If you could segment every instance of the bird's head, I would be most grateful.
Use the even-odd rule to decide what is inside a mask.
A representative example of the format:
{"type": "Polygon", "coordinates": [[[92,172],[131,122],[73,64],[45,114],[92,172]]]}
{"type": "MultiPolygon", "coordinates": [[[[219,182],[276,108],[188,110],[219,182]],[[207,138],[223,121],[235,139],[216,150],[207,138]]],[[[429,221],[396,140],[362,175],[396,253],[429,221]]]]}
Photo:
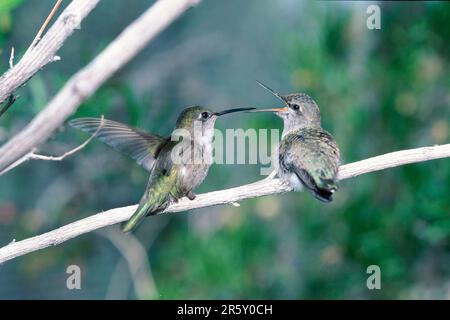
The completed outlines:
{"type": "Polygon", "coordinates": [[[215,122],[217,118],[222,116],[226,114],[243,111],[251,110],[256,108],[239,108],[227,109],[219,112],[215,112],[207,108],[199,106],[192,106],[194,107],[189,107],[183,110],[178,118],[176,126],[177,129],[184,129],[190,132],[194,131],[196,128],[200,128],[203,135],[212,136],[213,134],[215,122]]]}
{"type": "Polygon", "coordinates": [[[284,103],[284,107],[252,110],[251,112],[273,112],[284,120],[284,126],[291,128],[298,128],[306,126],[320,126],[320,111],[318,106],[314,100],[310,96],[305,93],[295,93],[284,95],[279,94],[267,86],[258,81],[256,82],[269,91],[284,103]]]}

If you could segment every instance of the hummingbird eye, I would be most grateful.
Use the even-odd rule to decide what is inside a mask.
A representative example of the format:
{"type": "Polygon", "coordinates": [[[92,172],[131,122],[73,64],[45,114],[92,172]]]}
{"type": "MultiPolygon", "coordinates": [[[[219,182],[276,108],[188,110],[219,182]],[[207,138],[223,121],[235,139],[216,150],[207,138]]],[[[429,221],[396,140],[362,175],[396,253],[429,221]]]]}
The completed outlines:
{"type": "Polygon", "coordinates": [[[298,111],[300,108],[301,107],[297,104],[293,104],[292,106],[293,110],[298,111]]]}
{"type": "Polygon", "coordinates": [[[209,113],[207,112],[203,112],[201,115],[201,116],[203,119],[207,119],[209,117],[209,113]]]}

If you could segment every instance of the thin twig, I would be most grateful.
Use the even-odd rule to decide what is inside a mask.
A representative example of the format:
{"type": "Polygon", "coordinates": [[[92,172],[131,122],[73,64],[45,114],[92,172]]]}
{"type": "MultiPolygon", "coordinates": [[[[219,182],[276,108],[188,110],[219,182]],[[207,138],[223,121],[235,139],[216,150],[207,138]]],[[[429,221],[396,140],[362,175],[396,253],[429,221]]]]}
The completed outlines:
{"type": "Polygon", "coordinates": [[[93,135],[92,135],[83,143],[77,147],[67,152],[60,156],[47,156],[43,155],[35,154],[30,158],[33,159],[40,160],[57,161],[61,161],[65,159],[67,157],[79,151],[92,141],[104,125],[104,116],[102,115],[101,117],[100,124],[96,130],[93,135]]]}
{"type": "MultiPolygon", "coordinates": [[[[137,205],[113,209],[93,215],[40,235],[12,243],[0,248],[0,263],[50,246],[56,245],[91,231],[128,220],[136,209],[137,205]]],[[[293,189],[278,179],[268,180],[264,179],[253,183],[229,189],[200,194],[192,201],[184,198],[177,202],[170,205],[162,214],[173,212],[179,212],[211,206],[228,204],[246,199],[288,192],[293,189]]],[[[450,144],[419,148],[394,152],[340,166],[339,181],[367,173],[412,163],[450,157],[450,144]]]]}
{"type": "Polygon", "coordinates": [[[104,117],[102,114],[100,124],[96,130],[93,135],[92,135],[85,141],[80,145],[66,152],[62,155],[58,156],[49,156],[45,155],[37,154],[37,149],[35,148],[29,153],[22,157],[12,164],[0,172],[0,176],[9,171],[13,169],[19,165],[29,160],[34,160],[57,161],[61,161],[79,151],[88,145],[95,137],[104,125],[104,117]]]}
{"type": "Polygon", "coordinates": [[[14,67],[14,54],[15,52],[14,47],[11,47],[11,51],[9,61],[9,67],[12,68],[14,67]]]}
{"type": "Polygon", "coordinates": [[[44,31],[59,7],[62,2],[62,0],[57,0],[57,1],[50,13],[47,17],[30,45],[24,55],[24,56],[28,54],[27,53],[35,47],[40,40],[44,31]]]}

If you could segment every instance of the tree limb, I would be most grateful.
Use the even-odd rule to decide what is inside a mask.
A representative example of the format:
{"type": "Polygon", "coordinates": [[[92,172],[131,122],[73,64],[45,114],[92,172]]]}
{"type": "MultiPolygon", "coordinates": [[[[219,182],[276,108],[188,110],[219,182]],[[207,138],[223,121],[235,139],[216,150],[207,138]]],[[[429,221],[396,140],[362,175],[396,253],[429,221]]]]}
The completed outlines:
{"type": "MultiPolygon", "coordinates": [[[[38,44],[31,47],[17,64],[0,77],[0,104],[24,84],[36,73],[45,66],[55,60],[55,55],[68,37],[72,34],[74,30],[78,28],[81,22],[92,10],[96,6],[100,0],[73,0],[62,13],[38,44]]],[[[33,45],[37,44],[33,41],[33,45]]]]}
{"type": "MultiPolygon", "coordinates": [[[[113,209],[93,215],[40,235],[16,242],[14,241],[0,249],[0,264],[19,256],[51,246],[56,245],[91,231],[128,220],[136,209],[137,205],[113,209]]],[[[233,188],[201,194],[191,201],[184,198],[177,203],[171,204],[166,210],[160,213],[178,212],[211,206],[235,203],[241,200],[292,191],[290,187],[284,184],[278,179],[264,179],[253,183],[233,188]]],[[[343,180],[367,173],[412,163],[450,157],[450,144],[412,149],[394,152],[347,164],[340,167],[339,180],[343,180]]]]}
{"type": "Polygon", "coordinates": [[[104,125],[104,117],[102,114],[100,124],[96,130],[88,139],[78,146],[70,150],[59,156],[52,156],[37,154],[37,149],[35,148],[31,151],[11,164],[0,172],[0,176],[29,160],[35,160],[58,161],[62,161],[66,158],[72,155],[81,150],[85,147],[96,137],[98,133],[104,125]]]}
{"type": "MultiPolygon", "coordinates": [[[[165,28],[191,6],[197,4],[200,0],[159,0],[131,24],[90,63],[70,78],[68,82],[40,113],[19,133],[0,148],[0,172],[28,153],[39,144],[47,140],[51,135],[80,105],[84,100],[94,93],[96,89],[100,86],[119,69],[128,62],[165,28]]],[[[30,56],[38,51],[42,51],[44,40],[52,31],[53,27],[30,53],[30,56]]],[[[21,63],[19,62],[14,68],[18,67],[21,63]]],[[[98,1],[88,0],[89,3],[98,1]]]]}
{"type": "Polygon", "coordinates": [[[27,50],[24,55],[27,55],[28,52],[34,48],[41,39],[43,33],[54,15],[59,7],[62,1],[63,0],[57,0],[53,8],[42,25],[32,42],[27,50]]]}

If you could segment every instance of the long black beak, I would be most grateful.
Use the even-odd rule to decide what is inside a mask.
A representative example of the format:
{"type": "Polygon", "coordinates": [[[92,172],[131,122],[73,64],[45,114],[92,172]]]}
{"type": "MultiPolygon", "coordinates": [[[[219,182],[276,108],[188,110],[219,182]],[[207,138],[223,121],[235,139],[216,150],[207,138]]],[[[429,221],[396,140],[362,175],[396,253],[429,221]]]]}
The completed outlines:
{"type": "Polygon", "coordinates": [[[232,108],[234,109],[229,109],[214,113],[214,115],[219,116],[221,116],[225,114],[237,112],[244,111],[253,110],[257,108],[232,108]]]}

